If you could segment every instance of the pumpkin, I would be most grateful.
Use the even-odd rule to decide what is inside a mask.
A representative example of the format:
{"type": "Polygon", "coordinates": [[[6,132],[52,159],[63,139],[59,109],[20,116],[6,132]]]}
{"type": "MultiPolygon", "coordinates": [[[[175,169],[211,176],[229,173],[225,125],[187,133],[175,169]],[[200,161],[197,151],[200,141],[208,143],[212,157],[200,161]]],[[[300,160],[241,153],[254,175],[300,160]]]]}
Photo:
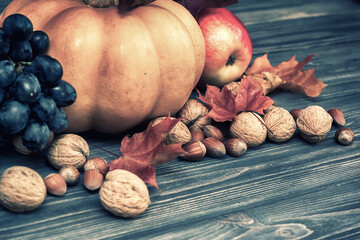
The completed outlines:
{"type": "Polygon", "coordinates": [[[32,21],[35,30],[43,30],[49,35],[50,43],[48,54],[58,60],[62,64],[64,71],[63,79],[73,85],[77,92],[77,99],[74,104],[63,109],[67,114],[69,122],[68,132],[81,132],[91,129],[106,133],[118,133],[129,129],[143,122],[158,116],[176,113],[185,104],[201,75],[205,60],[205,45],[202,33],[194,17],[181,5],[171,0],[157,0],[147,4],[135,7],[127,11],[119,11],[117,7],[113,5],[104,7],[92,7],[86,4],[81,0],[14,0],[4,11],[0,17],[0,24],[4,21],[5,17],[14,13],[22,13],[32,21]]]}

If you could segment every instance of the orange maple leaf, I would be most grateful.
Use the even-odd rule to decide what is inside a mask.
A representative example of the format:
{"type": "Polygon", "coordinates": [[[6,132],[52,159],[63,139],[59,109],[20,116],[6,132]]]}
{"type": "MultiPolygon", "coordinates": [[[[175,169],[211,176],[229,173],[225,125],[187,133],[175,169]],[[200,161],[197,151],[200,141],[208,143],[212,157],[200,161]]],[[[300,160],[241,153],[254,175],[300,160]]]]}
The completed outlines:
{"type": "Polygon", "coordinates": [[[263,110],[266,109],[274,103],[272,99],[266,96],[264,96],[262,90],[258,86],[252,79],[251,77],[246,77],[240,82],[235,94],[231,91],[230,91],[226,85],[221,90],[217,87],[208,85],[204,96],[202,96],[198,90],[199,99],[208,105],[211,109],[206,116],[209,117],[218,122],[230,121],[235,118],[238,113],[242,111],[254,111],[263,114],[263,110]]]}
{"type": "Polygon", "coordinates": [[[122,169],[130,171],[138,176],[146,183],[148,183],[159,189],[159,188],[156,182],[155,170],[155,166],[161,164],[168,162],[180,155],[186,153],[181,147],[182,143],[165,145],[162,140],[181,119],[171,119],[170,115],[154,126],[150,123],[145,131],[135,134],[131,137],[126,136],[122,141],[120,150],[122,154],[119,158],[114,160],[109,163],[109,171],[116,169],[122,169]]]}

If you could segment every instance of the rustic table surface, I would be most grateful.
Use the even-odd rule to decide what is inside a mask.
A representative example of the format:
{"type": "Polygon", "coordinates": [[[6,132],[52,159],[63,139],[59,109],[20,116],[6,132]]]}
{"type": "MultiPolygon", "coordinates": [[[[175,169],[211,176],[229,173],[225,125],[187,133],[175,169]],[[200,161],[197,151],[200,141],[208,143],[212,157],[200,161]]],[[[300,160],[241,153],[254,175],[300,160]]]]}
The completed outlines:
{"type": "MultiPolygon", "coordinates": [[[[116,217],[104,210],[100,203],[98,193],[86,191],[80,182],[75,186],[70,188],[64,197],[48,196],[43,204],[34,211],[22,214],[10,212],[0,206],[0,239],[194,239],[360,239],[360,101],[360,2],[349,0],[316,0],[312,1],[292,0],[273,0],[241,1],[228,8],[244,22],[252,38],[255,57],[268,53],[270,61],[276,65],[294,55],[300,60],[313,53],[317,53],[308,67],[316,67],[315,75],[328,85],[319,97],[311,98],[299,93],[278,90],[269,95],[278,105],[287,109],[304,108],[310,105],[319,105],[327,109],[334,107],[341,109],[346,116],[346,126],[355,131],[355,141],[349,146],[341,146],[333,139],[337,128],[333,127],[324,141],[317,144],[309,144],[302,140],[298,133],[288,142],[279,144],[268,142],[248,150],[246,154],[238,158],[228,156],[216,159],[206,157],[200,162],[187,162],[176,159],[158,167],[156,173],[160,191],[149,185],[149,190],[152,203],[146,212],[139,217],[131,220],[116,217]]],[[[10,166],[19,165],[31,167],[44,176],[56,171],[48,165],[45,156],[23,156],[10,149],[0,152],[0,173],[10,166]]],[[[82,135],[88,142],[100,146],[108,151],[119,153],[121,136],[105,136],[90,132],[82,135]]],[[[116,157],[104,151],[90,146],[91,156],[98,156],[110,161],[116,157]]],[[[0,12],[9,4],[11,0],[0,0],[0,12]]]]}

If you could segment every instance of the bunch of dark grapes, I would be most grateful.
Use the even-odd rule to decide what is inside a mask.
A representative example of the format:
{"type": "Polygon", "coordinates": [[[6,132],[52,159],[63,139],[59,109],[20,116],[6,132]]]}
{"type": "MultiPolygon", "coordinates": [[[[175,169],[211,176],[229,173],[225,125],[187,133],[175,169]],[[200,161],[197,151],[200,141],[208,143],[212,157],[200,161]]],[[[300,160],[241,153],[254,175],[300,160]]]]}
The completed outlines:
{"type": "Polygon", "coordinates": [[[59,61],[46,54],[49,44],[49,37],[44,31],[33,31],[32,21],[22,14],[14,14],[9,16],[4,20],[3,25],[0,30],[0,146],[4,146],[8,142],[16,136],[20,136],[25,147],[32,152],[39,152],[46,146],[51,132],[55,133],[59,133],[66,129],[68,125],[68,120],[66,114],[61,108],[71,105],[76,99],[76,92],[73,86],[62,79],[63,73],[63,69],[59,61]]]}

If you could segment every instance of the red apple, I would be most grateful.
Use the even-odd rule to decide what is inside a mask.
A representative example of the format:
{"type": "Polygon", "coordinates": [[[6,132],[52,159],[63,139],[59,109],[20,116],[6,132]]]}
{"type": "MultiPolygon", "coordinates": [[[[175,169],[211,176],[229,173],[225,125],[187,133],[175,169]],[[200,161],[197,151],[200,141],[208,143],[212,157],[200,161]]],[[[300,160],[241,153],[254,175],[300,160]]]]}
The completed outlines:
{"type": "Polygon", "coordinates": [[[205,40],[206,52],[205,66],[201,78],[199,82],[199,86],[205,86],[206,84],[213,85],[220,87],[239,78],[245,71],[249,65],[252,57],[252,43],[248,32],[240,19],[227,9],[223,8],[203,8],[198,14],[197,19],[205,40]]]}

